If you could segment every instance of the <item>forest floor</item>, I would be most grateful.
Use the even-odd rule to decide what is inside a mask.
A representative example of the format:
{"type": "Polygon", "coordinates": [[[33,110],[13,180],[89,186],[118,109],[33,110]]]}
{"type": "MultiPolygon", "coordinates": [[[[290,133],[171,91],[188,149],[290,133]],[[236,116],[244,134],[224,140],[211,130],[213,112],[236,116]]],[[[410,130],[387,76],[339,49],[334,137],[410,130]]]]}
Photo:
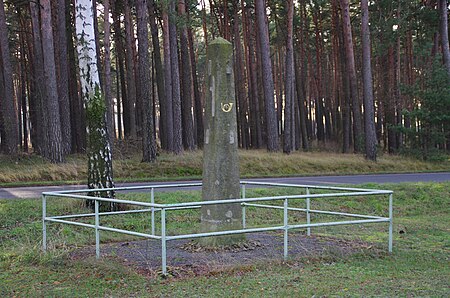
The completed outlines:
{"type": "MultiPolygon", "coordinates": [[[[316,175],[335,175],[389,173],[424,172],[449,171],[450,167],[450,157],[432,162],[419,160],[398,155],[380,155],[377,162],[371,162],[366,160],[363,155],[334,153],[330,152],[295,152],[289,155],[281,153],[269,153],[265,150],[239,150],[241,178],[270,177],[307,176],[316,175]]],[[[0,183],[2,187],[40,185],[85,184],[87,173],[87,163],[85,155],[72,155],[67,157],[66,163],[60,164],[52,164],[36,155],[23,155],[13,159],[4,155],[0,155],[0,183]]],[[[113,165],[115,181],[119,182],[164,181],[201,179],[202,173],[202,151],[186,152],[178,156],[162,152],[155,163],[142,163],[140,155],[131,153],[125,154],[116,154],[113,165]]]]}
{"type": "MultiPolygon", "coordinates": [[[[169,250],[180,250],[181,257],[190,255],[191,259],[169,258],[169,277],[163,278],[152,251],[158,249],[157,241],[142,241],[135,237],[102,231],[101,260],[95,260],[93,246],[95,239],[93,231],[83,228],[57,224],[48,224],[48,252],[44,255],[40,250],[42,243],[41,203],[37,200],[0,200],[0,293],[1,297],[64,296],[83,297],[89,296],[104,297],[250,297],[321,296],[448,296],[450,292],[450,269],[448,262],[450,243],[448,220],[450,212],[450,182],[438,183],[368,184],[360,187],[390,189],[394,190],[394,253],[387,254],[387,226],[382,224],[326,227],[312,229],[313,237],[306,237],[302,231],[292,233],[290,248],[291,255],[288,261],[282,261],[280,247],[283,238],[277,233],[258,234],[249,237],[250,249],[224,252],[196,251],[196,246],[189,243],[173,243],[169,250]],[[191,266],[193,258],[199,259],[199,267],[191,266]],[[232,263],[228,259],[232,254],[240,261],[232,263]]],[[[387,202],[386,198],[354,197],[338,200],[313,200],[311,208],[364,214],[387,215],[387,202]]],[[[185,210],[167,213],[168,234],[190,233],[199,229],[199,210],[185,210]]],[[[143,232],[149,229],[148,213],[104,217],[101,224],[143,232]]],[[[278,210],[257,209],[249,208],[247,226],[261,226],[280,222],[282,216],[278,210]]],[[[88,212],[83,204],[65,199],[48,199],[48,215],[88,212]]],[[[160,193],[157,200],[167,202],[200,200],[200,191],[160,193]]],[[[293,193],[293,189],[248,189],[248,196],[280,195],[293,193]]],[[[124,199],[147,200],[146,194],[131,193],[122,195],[124,199]]],[[[290,214],[289,220],[304,222],[304,215],[290,214]]],[[[320,220],[322,215],[315,215],[314,220],[320,220]]]]}

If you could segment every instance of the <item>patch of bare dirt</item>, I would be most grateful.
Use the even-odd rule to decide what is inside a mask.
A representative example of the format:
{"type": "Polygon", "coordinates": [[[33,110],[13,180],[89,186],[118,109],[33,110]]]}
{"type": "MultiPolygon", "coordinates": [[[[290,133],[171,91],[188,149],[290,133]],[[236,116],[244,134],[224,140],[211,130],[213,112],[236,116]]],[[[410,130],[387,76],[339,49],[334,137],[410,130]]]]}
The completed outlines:
{"type": "MultiPolygon", "coordinates": [[[[169,274],[176,277],[182,277],[213,274],[220,272],[237,268],[242,268],[263,263],[283,261],[283,233],[261,233],[247,235],[247,241],[239,244],[217,248],[203,247],[191,240],[175,240],[167,242],[167,264],[169,274]]],[[[161,243],[157,240],[143,240],[128,242],[102,244],[100,249],[102,258],[113,259],[133,268],[137,271],[150,277],[157,276],[161,271],[161,243]]],[[[329,256],[342,257],[359,252],[372,251],[381,252],[371,244],[361,241],[336,239],[331,237],[307,236],[300,233],[289,233],[289,258],[295,260],[307,257],[329,256]]],[[[87,258],[95,255],[95,247],[87,247],[71,252],[71,259],[87,258]]],[[[297,266],[301,266],[301,262],[296,262],[297,266]]]]}

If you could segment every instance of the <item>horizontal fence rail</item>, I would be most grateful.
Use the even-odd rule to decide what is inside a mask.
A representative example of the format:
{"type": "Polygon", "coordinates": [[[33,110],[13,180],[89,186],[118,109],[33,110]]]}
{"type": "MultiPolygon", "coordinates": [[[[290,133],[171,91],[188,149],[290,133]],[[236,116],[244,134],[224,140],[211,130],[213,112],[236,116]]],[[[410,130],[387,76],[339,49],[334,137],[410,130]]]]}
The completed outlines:
{"type": "Polygon", "coordinates": [[[382,190],[326,186],[305,185],[278,183],[271,183],[251,181],[241,181],[241,198],[222,200],[201,201],[170,204],[155,204],[155,190],[164,189],[174,189],[190,187],[201,187],[201,183],[168,184],[160,185],[123,187],[99,189],[89,189],[47,192],[42,193],[43,250],[47,251],[47,223],[53,222],[95,229],[96,257],[100,258],[100,231],[114,232],[151,239],[161,240],[162,274],[167,275],[167,259],[166,242],[173,240],[250,233],[273,231],[284,231],[284,258],[288,258],[288,231],[294,229],[306,229],[307,235],[311,236],[311,228],[342,225],[376,223],[389,223],[388,234],[388,251],[392,253],[393,213],[393,192],[389,190],[382,190]],[[190,234],[167,235],[167,211],[172,211],[190,209],[197,209],[207,205],[228,204],[231,203],[240,203],[242,210],[242,229],[190,234]],[[388,217],[311,209],[311,199],[319,199],[362,196],[389,196],[388,217]],[[144,233],[100,225],[100,216],[132,214],[150,213],[151,233],[144,233]],[[47,201],[48,197],[93,200],[95,205],[94,212],[89,213],[47,216],[47,201]],[[246,207],[283,210],[283,225],[246,228],[246,207]],[[305,194],[246,198],[246,187],[269,187],[298,188],[305,190],[305,194]],[[146,191],[150,190],[150,203],[137,201],[98,197],[88,194],[101,192],[112,189],[116,192],[141,190],[146,191]],[[137,209],[121,211],[99,212],[99,202],[111,202],[135,206],[144,207],[144,209],[137,209]],[[311,223],[311,214],[322,214],[358,218],[353,220],[311,223]],[[306,223],[299,224],[289,223],[288,218],[288,212],[301,212],[306,213],[306,223]],[[305,200],[306,208],[289,207],[289,200],[305,200]],[[160,212],[160,235],[155,234],[155,212],[160,212]],[[93,217],[96,223],[90,224],[76,221],[72,219],[93,217]],[[332,191],[337,192],[316,194],[310,193],[313,189],[332,191]],[[277,201],[283,202],[283,205],[271,205],[267,203],[277,201]]]}

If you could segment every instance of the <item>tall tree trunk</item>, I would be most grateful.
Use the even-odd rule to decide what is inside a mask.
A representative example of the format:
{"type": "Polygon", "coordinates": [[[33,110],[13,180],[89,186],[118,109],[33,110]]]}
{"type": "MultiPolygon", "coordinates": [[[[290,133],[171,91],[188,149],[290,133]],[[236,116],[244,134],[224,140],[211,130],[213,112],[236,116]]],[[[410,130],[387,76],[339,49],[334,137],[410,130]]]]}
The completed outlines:
{"type": "Polygon", "coordinates": [[[113,151],[113,147],[115,138],[115,121],[112,96],[111,91],[112,87],[111,76],[111,66],[110,43],[110,24],[109,20],[110,0],[103,0],[104,12],[104,90],[106,110],[106,123],[108,128],[109,142],[111,146],[111,151],[113,151]]]}
{"type": "Polygon", "coordinates": [[[197,147],[202,148],[204,141],[204,128],[203,109],[202,98],[200,93],[199,86],[197,71],[196,61],[194,49],[194,43],[192,30],[188,27],[189,50],[190,52],[190,57],[192,69],[192,74],[194,93],[195,117],[196,129],[197,147]]]}
{"type": "Polygon", "coordinates": [[[120,24],[119,1],[113,0],[115,2],[112,6],[112,14],[114,26],[114,37],[116,49],[117,63],[116,67],[118,68],[120,80],[120,87],[123,112],[123,124],[124,134],[127,138],[130,134],[130,114],[128,101],[126,81],[124,62],[124,49],[122,36],[122,32],[120,24]]]}
{"type": "MultiPolygon", "coordinates": [[[[178,58],[178,49],[177,32],[176,23],[175,19],[169,21],[170,52],[171,64],[172,86],[173,114],[173,152],[176,154],[181,154],[183,150],[183,145],[182,138],[183,134],[182,125],[181,102],[180,85],[179,65],[178,58]]],[[[175,17],[175,2],[171,1],[169,5],[169,12],[173,19],[175,17]]]]}
{"type": "Polygon", "coordinates": [[[35,92],[34,95],[36,114],[36,129],[37,141],[35,150],[44,157],[46,155],[48,139],[47,128],[47,122],[45,119],[45,111],[44,100],[46,92],[45,89],[45,84],[42,83],[45,79],[43,62],[42,43],[40,29],[39,10],[39,4],[35,2],[30,2],[30,9],[33,37],[33,57],[32,61],[33,65],[33,83],[35,92]]]}
{"type": "Polygon", "coordinates": [[[164,2],[162,8],[163,28],[162,26],[163,34],[164,63],[164,81],[165,85],[166,105],[166,110],[165,123],[167,145],[166,149],[172,152],[174,149],[174,139],[173,106],[172,83],[171,58],[170,42],[169,17],[169,11],[168,4],[164,2]]]}
{"type": "Polygon", "coordinates": [[[255,0],[255,7],[257,24],[260,43],[261,60],[262,68],[262,74],[265,103],[266,129],[267,137],[267,147],[268,151],[279,151],[279,146],[277,128],[276,114],[274,100],[274,86],[272,72],[272,68],[270,56],[270,49],[268,28],[266,12],[266,8],[263,0],[255,0]]]}
{"type": "Polygon", "coordinates": [[[249,139],[247,117],[247,98],[245,92],[245,80],[244,63],[243,58],[239,24],[239,17],[238,12],[239,10],[238,1],[234,0],[233,4],[234,14],[234,42],[235,56],[235,84],[237,92],[238,113],[239,125],[238,134],[240,131],[241,139],[240,137],[241,143],[243,148],[248,149],[249,147],[249,139]]]}
{"type": "MultiPolygon", "coordinates": [[[[246,44],[247,73],[248,81],[249,112],[250,127],[251,132],[252,148],[261,148],[262,144],[262,134],[258,98],[258,92],[256,68],[257,69],[255,58],[255,51],[253,31],[253,22],[249,7],[247,4],[243,10],[243,20],[245,36],[244,40],[244,44],[246,44]]],[[[240,6],[244,7],[243,2],[240,6]]]]}
{"type": "Polygon", "coordinates": [[[79,86],[77,77],[78,69],[77,71],[76,53],[74,41],[75,33],[75,29],[73,25],[73,20],[75,16],[75,10],[71,0],[66,0],[66,7],[71,8],[66,10],[66,27],[67,33],[66,35],[67,39],[69,75],[69,95],[71,115],[72,145],[72,153],[80,153],[85,152],[86,146],[86,124],[84,110],[82,100],[79,94],[79,86]]]}
{"type": "MultiPolygon", "coordinates": [[[[112,164],[112,159],[109,141],[108,130],[106,123],[106,109],[102,94],[97,63],[95,38],[93,28],[93,24],[94,8],[91,0],[76,0],[76,19],[77,47],[79,60],[80,76],[82,96],[86,109],[86,113],[88,137],[88,187],[98,189],[108,188],[109,190],[96,193],[97,196],[101,196],[114,197],[114,193],[110,188],[114,188],[112,164]]],[[[101,203],[102,209],[110,210],[114,210],[118,209],[118,204],[112,203],[101,203]]],[[[90,200],[86,202],[90,208],[94,208],[94,202],[90,200]]]]}
{"type": "Polygon", "coordinates": [[[34,67],[33,62],[34,58],[32,40],[31,12],[30,14],[30,18],[23,18],[23,27],[26,27],[29,33],[30,34],[24,34],[26,48],[27,50],[26,54],[28,59],[26,73],[28,101],[29,125],[30,144],[33,149],[33,153],[38,153],[39,142],[37,132],[38,128],[37,121],[38,114],[36,110],[37,109],[36,96],[36,87],[34,81],[34,67]]]}
{"type": "Polygon", "coordinates": [[[206,17],[206,7],[205,0],[200,0],[202,9],[202,26],[204,37],[205,43],[205,47],[207,50],[208,46],[208,35],[206,17]]]}
{"type": "Polygon", "coordinates": [[[62,146],[63,154],[70,154],[72,150],[71,111],[70,113],[69,83],[68,50],[67,44],[66,21],[66,9],[65,0],[57,0],[56,26],[56,38],[55,47],[56,55],[58,95],[61,120],[62,146]]]}
{"type": "Polygon", "coordinates": [[[93,24],[95,39],[96,48],[97,66],[99,73],[100,86],[103,88],[103,87],[104,81],[103,83],[104,76],[102,64],[101,54],[100,47],[100,35],[98,23],[98,14],[97,16],[98,10],[98,5],[97,7],[98,0],[92,0],[92,4],[94,8],[93,13],[94,24],[93,24]]]}
{"type": "Polygon", "coordinates": [[[126,59],[126,70],[127,92],[127,97],[129,117],[129,137],[133,138],[137,138],[136,117],[136,111],[135,107],[136,103],[136,93],[135,68],[134,61],[132,44],[134,41],[134,31],[131,16],[131,11],[130,4],[129,0],[125,0],[124,11],[125,19],[124,17],[125,22],[126,50],[125,61],[126,59]]]}
{"type": "Polygon", "coordinates": [[[159,134],[162,148],[167,149],[166,120],[166,105],[167,101],[165,92],[164,79],[164,72],[162,64],[159,39],[158,27],[156,21],[155,4],[155,0],[150,0],[148,5],[149,11],[149,18],[151,30],[153,50],[154,56],[154,60],[156,75],[156,82],[157,86],[158,98],[160,110],[160,119],[159,134]]]}
{"type": "Polygon", "coordinates": [[[341,27],[339,24],[339,5],[336,0],[333,0],[331,6],[332,4],[332,25],[331,29],[332,39],[332,50],[333,72],[332,96],[334,99],[335,104],[334,111],[334,131],[333,133],[337,141],[337,136],[342,133],[342,93],[342,81],[341,70],[342,66],[340,62],[339,56],[340,46],[340,37],[341,27]]]}
{"type": "Polygon", "coordinates": [[[28,73],[30,73],[28,66],[29,57],[25,43],[26,43],[25,32],[27,32],[28,28],[26,25],[24,17],[22,13],[22,9],[17,8],[17,12],[19,21],[20,28],[19,37],[19,43],[20,47],[19,51],[20,55],[20,62],[18,63],[19,71],[20,78],[19,83],[20,88],[17,93],[20,94],[21,108],[19,111],[19,117],[22,115],[21,119],[19,118],[19,122],[22,121],[22,130],[19,131],[19,135],[21,135],[23,130],[23,147],[22,142],[20,143],[22,147],[23,152],[28,152],[29,145],[28,142],[28,110],[29,112],[27,101],[27,86],[29,86],[28,73]]]}
{"type": "MultiPolygon", "coordinates": [[[[343,92],[342,121],[343,119],[343,134],[342,153],[349,153],[350,149],[351,137],[351,121],[350,102],[350,98],[351,98],[350,94],[349,77],[345,54],[345,47],[340,47],[340,54],[339,52],[341,63],[341,72],[343,92]]],[[[341,44],[343,44],[343,31],[340,35],[341,44]]]]}
{"type": "Polygon", "coordinates": [[[285,99],[284,122],[284,141],[283,152],[289,154],[292,150],[292,140],[293,134],[291,129],[294,119],[291,118],[293,109],[292,107],[294,100],[294,66],[293,43],[293,23],[294,5],[293,0],[289,0],[286,2],[287,8],[287,22],[286,51],[285,78],[285,99]]]}
{"type": "MultiPolygon", "coordinates": [[[[119,69],[118,71],[117,67],[115,71],[116,77],[116,95],[117,115],[117,129],[116,127],[117,132],[117,136],[118,140],[122,140],[123,138],[123,132],[122,127],[123,123],[122,112],[122,102],[121,93],[122,93],[120,81],[121,81],[119,69]]],[[[119,64],[119,61],[117,57],[117,55],[115,60],[116,64],[116,68],[119,64]]]]}
{"type": "Polygon", "coordinates": [[[368,0],[361,0],[362,24],[362,29],[361,27],[362,35],[363,65],[362,75],[363,79],[364,114],[365,127],[365,150],[366,158],[370,160],[376,161],[377,153],[377,140],[375,126],[375,117],[374,110],[373,89],[372,75],[371,62],[371,47],[370,36],[369,19],[368,0]]]}
{"type": "Polygon", "coordinates": [[[305,41],[307,38],[307,17],[306,4],[304,1],[300,1],[300,11],[301,21],[299,31],[300,60],[296,59],[295,60],[297,66],[295,67],[296,87],[298,99],[299,114],[300,120],[300,126],[302,141],[302,147],[303,151],[308,151],[309,149],[308,127],[307,110],[307,91],[306,87],[307,75],[308,70],[307,67],[307,45],[305,41]]]}
{"type": "Polygon", "coordinates": [[[323,69],[322,60],[322,40],[321,25],[319,20],[320,16],[320,8],[314,8],[313,19],[315,30],[316,66],[316,77],[314,81],[315,91],[315,101],[316,105],[315,106],[317,130],[317,140],[323,142],[325,141],[324,114],[324,107],[323,105],[324,93],[322,89],[322,67],[323,69]]]}
{"type": "Polygon", "coordinates": [[[347,67],[349,74],[349,81],[352,106],[353,116],[354,144],[354,148],[356,152],[362,152],[364,143],[362,127],[361,116],[360,103],[358,94],[355,61],[353,47],[352,31],[350,18],[349,7],[349,0],[341,0],[341,5],[343,22],[344,36],[344,40],[346,53],[347,67]]]}
{"type": "Polygon", "coordinates": [[[387,58],[385,61],[385,70],[387,81],[384,85],[384,90],[385,98],[388,98],[385,102],[385,128],[387,132],[387,136],[388,150],[389,153],[395,153],[397,150],[397,133],[394,128],[396,124],[396,106],[395,93],[396,85],[395,72],[396,68],[395,55],[395,51],[393,46],[390,46],[388,50],[387,58]]]}
{"type": "Polygon", "coordinates": [[[185,149],[190,151],[195,149],[194,130],[192,112],[192,74],[190,57],[189,52],[189,46],[187,26],[186,21],[187,21],[186,14],[186,5],[184,0],[178,0],[178,12],[181,18],[180,31],[180,46],[182,69],[182,81],[183,99],[182,103],[183,125],[183,138],[185,146],[185,149]]]}
{"type": "Polygon", "coordinates": [[[448,74],[448,75],[450,79],[450,51],[449,47],[448,24],[448,5],[447,0],[437,0],[440,2],[438,3],[439,11],[440,23],[439,23],[441,39],[442,47],[442,52],[444,64],[448,74]]]}
{"type": "Polygon", "coordinates": [[[3,123],[2,146],[5,153],[10,154],[16,154],[18,149],[18,133],[17,129],[18,125],[18,119],[14,103],[13,71],[10,58],[8,31],[6,23],[6,18],[3,0],[0,0],[0,57],[2,72],[3,76],[0,76],[0,80],[2,80],[3,86],[0,90],[0,102],[1,110],[0,119],[3,123]]]}
{"type": "Polygon", "coordinates": [[[139,45],[138,50],[138,70],[140,82],[139,86],[140,90],[138,93],[140,97],[140,101],[143,105],[144,109],[143,113],[144,117],[143,136],[143,162],[152,162],[156,160],[156,144],[154,136],[153,115],[153,103],[151,95],[151,89],[152,84],[150,78],[150,70],[151,70],[149,58],[148,21],[148,17],[147,0],[137,0],[136,3],[137,17],[138,41],[139,45]]]}
{"type": "Polygon", "coordinates": [[[46,156],[45,157],[54,163],[64,162],[64,152],[62,143],[61,121],[56,76],[56,68],[55,61],[52,24],[52,16],[50,0],[40,0],[41,10],[41,28],[42,40],[44,67],[46,90],[46,99],[45,104],[46,118],[48,122],[48,140],[46,156]]]}
{"type": "MultiPolygon", "coordinates": [[[[306,114],[307,114],[305,105],[306,101],[306,88],[304,84],[305,77],[304,74],[304,64],[300,68],[298,62],[297,64],[297,59],[294,59],[295,65],[295,78],[298,103],[297,105],[299,110],[300,129],[302,142],[302,147],[303,151],[308,151],[309,149],[308,132],[307,134],[306,114]]],[[[300,60],[300,64],[304,62],[304,60],[300,60]]]]}

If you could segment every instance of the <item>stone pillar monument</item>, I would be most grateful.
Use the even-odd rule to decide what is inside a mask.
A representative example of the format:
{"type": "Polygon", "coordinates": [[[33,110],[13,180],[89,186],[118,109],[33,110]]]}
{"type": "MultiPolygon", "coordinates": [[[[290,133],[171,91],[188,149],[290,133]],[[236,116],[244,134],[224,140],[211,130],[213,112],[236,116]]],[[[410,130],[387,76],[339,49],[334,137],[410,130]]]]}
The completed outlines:
{"type": "MultiPolygon", "coordinates": [[[[234,78],[233,69],[232,44],[223,38],[218,38],[210,43],[207,55],[207,84],[209,88],[206,96],[205,111],[205,140],[203,158],[203,176],[202,199],[208,200],[240,199],[240,189],[239,182],[240,178],[239,165],[236,108],[234,78]]],[[[201,226],[203,232],[207,232],[242,228],[242,212],[240,203],[232,204],[208,205],[202,206],[201,226]]],[[[231,244],[244,240],[245,234],[203,238],[200,243],[214,246],[231,244]]]]}

